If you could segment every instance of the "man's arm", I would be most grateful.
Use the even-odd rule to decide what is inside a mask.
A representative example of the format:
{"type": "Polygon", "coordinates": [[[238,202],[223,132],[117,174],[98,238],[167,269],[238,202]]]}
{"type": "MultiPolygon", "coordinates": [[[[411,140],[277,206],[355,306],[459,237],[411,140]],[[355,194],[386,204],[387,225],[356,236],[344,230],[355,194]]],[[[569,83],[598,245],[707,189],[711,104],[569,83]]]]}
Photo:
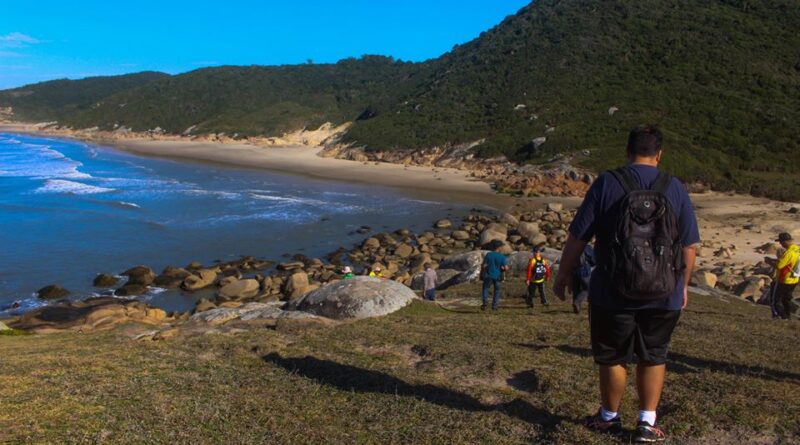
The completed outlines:
{"type": "Polygon", "coordinates": [[[688,304],[688,288],[695,265],[697,249],[697,244],[685,247],[684,247],[682,251],[684,266],[685,264],[684,275],[684,300],[682,308],[686,308],[688,304]]]}
{"type": "Polygon", "coordinates": [[[571,278],[578,264],[581,254],[588,243],[577,238],[570,234],[564,247],[558,272],[554,285],[554,292],[557,297],[563,301],[566,299],[566,289],[572,290],[572,282],[571,278]]]}

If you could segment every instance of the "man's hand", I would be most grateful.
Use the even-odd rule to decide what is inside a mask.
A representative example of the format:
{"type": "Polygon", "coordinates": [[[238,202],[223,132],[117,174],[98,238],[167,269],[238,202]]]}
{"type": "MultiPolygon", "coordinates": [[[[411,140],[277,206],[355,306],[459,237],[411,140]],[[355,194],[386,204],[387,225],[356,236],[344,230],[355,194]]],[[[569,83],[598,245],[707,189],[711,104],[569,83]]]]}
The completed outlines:
{"type": "Polygon", "coordinates": [[[573,292],[572,285],[572,281],[566,274],[559,272],[555,280],[554,285],[554,292],[557,297],[562,301],[566,301],[566,292],[568,289],[571,294],[573,292]]]}
{"type": "Polygon", "coordinates": [[[684,286],[683,295],[683,300],[682,311],[684,308],[685,310],[688,305],[688,286],[684,286]]]}
{"type": "Polygon", "coordinates": [[[530,286],[530,280],[526,280],[526,286],[530,286]]]}

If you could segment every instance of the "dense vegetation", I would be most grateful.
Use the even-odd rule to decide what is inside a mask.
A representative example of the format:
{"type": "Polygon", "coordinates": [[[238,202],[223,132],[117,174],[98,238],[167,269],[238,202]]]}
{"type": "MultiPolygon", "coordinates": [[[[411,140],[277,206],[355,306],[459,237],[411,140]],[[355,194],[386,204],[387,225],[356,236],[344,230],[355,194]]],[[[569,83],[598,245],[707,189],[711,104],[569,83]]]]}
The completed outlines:
{"type": "Polygon", "coordinates": [[[38,122],[49,121],[64,121],[90,109],[103,99],[113,94],[168,77],[166,73],[152,72],[143,72],[134,74],[115,76],[92,77],[79,80],[58,79],[8,90],[0,91],[0,107],[12,107],[15,115],[19,119],[38,122]]]}
{"type": "MultiPolygon", "coordinates": [[[[800,177],[794,172],[800,161],[800,140],[795,129],[800,116],[800,36],[800,11],[794,0],[639,0],[538,0],[491,30],[435,60],[416,64],[375,57],[346,60],[334,65],[311,65],[276,67],[226,67],[201,70],[160,80],[107,97],[92,109],[58,119],[69,125],[112,127],[117,124],[141,130],[159,127],[178,134],[195,125],[194,132],[224,132],[244,135],[267,134],[330,122],[357,121],[345,138],[370,150],[423,148],[484,140],[477,150],[482,157],[502,155],[521,162],[545,162],[558,153],[592,151],[578,161],[600,170],[621,161],[626,130],[642,122],[660,123],[667,136],[667,168],[689,180],[700,179],[720,189],[731,189],[786,198],[800,191],[800,177]],[[532,139],[547,136],[545,144],[533,144],[532,139]]],[[[15,110],[20,118],[33,117],[32,107],[22,108],[18,100],[15,110]]],[[[0,93],[0,106],[5,105],[8,93],[0,93]]]]}

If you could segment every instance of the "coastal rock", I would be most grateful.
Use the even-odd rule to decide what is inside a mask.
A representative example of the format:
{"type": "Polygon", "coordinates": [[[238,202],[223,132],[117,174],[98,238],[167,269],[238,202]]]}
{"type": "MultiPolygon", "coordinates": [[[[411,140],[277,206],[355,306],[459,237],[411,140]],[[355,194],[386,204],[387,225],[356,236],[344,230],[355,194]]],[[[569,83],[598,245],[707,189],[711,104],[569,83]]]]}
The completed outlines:
{"type": "Polygon", "coordinates": [[[509,213],[505,213],[500,217],[500,221],[504,224],[509,227],[515,227],[519,225],[519,219],[513,215],[509,213]]]}
{"type": "Polygon", "coordinates": [[[178,288],[187,277],[192,273],[185,269],[168,266],[163,270],[161,274],[156,277],[153,284],[164,288],[173,289],[178,288]]]}
{"type": "Polygon", "coordinates": [[[284,288],[283,290],[290,300],[294,300],[302,296],[308,291],[309,285],[309,280],[308,275],[303,271],[293,273],[284,284],[284,288]]]}
{"type": "Polygon", "coordinates": [[[362,248],[366,250],[376,250],[381,247],[380,246],[380,241],[376,238],[372,237],[365,240],[362,245],[362,248]]]}
{"type": "Polygon", "coordinates": [[[55,300],[63,298],[69,295],[71,293],[62,287],[54,284],[55,285],[49,285],[38,290],[37,293],[37,297],[41,299],[48,300],[55,300]]]}
{"type": "Polygon", "coordinates": [[[214,309],[217,307],[214,303],[207,299],[203,298],[197,302],[195,308],[193,312],[196,313],[204,312],[209,310],[214,309]]]}
{"type": "Polygon", "coordinates": [[[559,212],[563,210],[563,204],[561,203],[548,203],[546,206],[547,211],[552,212],[559,212]]]}
{"type": "Polygon", "coordinates": [[[102,273],[97,275],[93,281],[93,286],[96,287],[107,288],[115,286],[119,282],[118,278],[110,274],[102,273]]]}
{"type": "Polygon", "coordinates": [[[255,297],[260,292],[260,283],[254,279],[247,279],[235,281],[220,288],[217,294],[217,298],[224,301],[231,300],[241,300],[255,297]]]}
{"type": "MultiPolygon", "coordinates": [[[[521,251],[519,252],[514,252],[508,256],[508,261],[509,273],[525,277],[528,266],[533,256],[532,251],[521,251]]],[[[554,278],[554,273],[561,258],[562,252],[559,250],[548,248],[541,252],[543,258],[547,260],[553,269],[551,272],[551,278],[554,278]]]]}
{"type": "Polygon", "coordinates": [[[141,295],[147,292],[147,286],[139,284],[126,284],[119,288],[114,291],[114,295],[119,296],[134,296],[141,295]]]}
{"type": "Polygon", "coordinates": [[[143,266],[136,266],[124,272],[120,275],[129,277],[128,278],[127,284],[136,284],[144,286],[152,285],[157,275],[149,267],[143,266]]]}
{"type": "Polygon", "coordinates": [[[452,227],[452,223],[450,220],[446,219],[441,219],[435,223],[435,228],[440,229],[448,229],[448,228],[452,227]]]}
{"type": "Polygon", "coordinates": [[[65,331],[81,331],[86,332],[95,330],[108,329],[119,324],[130,322],[156,324],[170,320],[162,310],[150,307],[139,301],[128,301],[110,297],[100,297],[78,302],[46,306],[27,312],[11,324],[12,328],[41,333],[45,333],[65,331]]]}
{"type": "Polygon", "coordinates": [[[299,311],[286,311],[279,308],[283,303],[249,303],[236,308],[216,308],[201,313],[197,313],[190,318],[190,322],[208,324],[213,326],[217,326],[225,324],[235,320],[240,320],[245,322],[260,319],[305,319],[318,318],[315,315],[299,311]]]}
{"type": "Polygon", "coordinates": [[[403,243],[398,245],[395,249],[395,250],[394,254],[402,258],[407,258],[411,255],[413,254],[414,249],[410,245],[403,243]]]}
{"type": "Polygon", "coordinates": [[[718,277],[714,274],[710,272],[701,270],[696,270],[692,275],[690,283],[696,286],[704,286],[712,288],[716,287],[718,277]]]}
{"type": "Polygon", "coordinates": [[[450,256],[443,259],[439,266],[439,269],[453,269],[461,272],[457,280],[458,284],[466,282],[472,282],[479,279],[480,271],[484,257],[489,251],[474,251],[466,253],[450,256]]]}
{"type": "Polygon", "coordinates": [[[532,222],[521,222],[517,228],[517,232],[529,242],[542,232],[541,231],[538,223],[532,222]]]}
{"type": "Polygon", "coordinates": [[[394,312],[411,303],[417,297],[412,290],[400,283],[393,281],[367,277],[355,277],[355,278],[326,285],[306,295],[294,305],[297,309],[321,316],[334,319],[361,319],[386,315],[394,312]]]}
{"type": "Polygon", "coordinates": [[[492,240],[497,240],[505,242],[507,239],[507,227],[503,224],[495,223],[491,223],[484,229],[480,236],[479,241],[480,246],[485,246],[489,244],[492,240]]]}
{"type": "Polygon", "coordinates": [[[192,274],[185,278],[181,286],[185,290],[192,291],[202,289],[213,285],[217,277],[216,271],[209,269],[198,269],[192,274]]]}
{"type": "Polygon", "coordinates": [[[458,241],[464,241],[470,239],[470,235],[467,231],[461,230],[452,231],[451,238],[458,241]]]}

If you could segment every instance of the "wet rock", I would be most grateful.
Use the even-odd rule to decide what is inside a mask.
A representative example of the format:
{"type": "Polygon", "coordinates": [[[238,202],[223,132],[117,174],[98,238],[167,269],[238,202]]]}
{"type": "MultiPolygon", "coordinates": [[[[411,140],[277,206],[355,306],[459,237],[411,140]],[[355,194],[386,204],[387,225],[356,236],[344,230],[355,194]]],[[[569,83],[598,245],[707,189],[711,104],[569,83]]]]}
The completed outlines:
{"type": "Polygon", "coordinates": [[[365,240],[362,245],[362,248],[366,250],[376,250],[381,247],[380,246],[380,241],[376,238],[372,237],[365,240]]]}
{"type": "Polygon", "coordinates": [[[157,275],[149,267],[143,266],[137,266],[123,272],[121,275],[128,277],[127,284],[136,284],[144,286],[152,285],[157,275]]]}
{"type": "Polygon", "coordinates": [[[110,274],[102,273],[97,275],[93,281],[93,286],[96,287],[107,288],[115,286],[119,282],[118,278],[110,274]]]}
{"type": "Polygon", "coordinates": [[[154,285],[165,288],[172,289],[179,288],[184,279],[192,274],[186,269],[169,266],[163,270],[161,274],[157,276],[153,282],[154,285]]]}
{"type": "Polygon", "coordinates": [[[148,288],[146,286],[139,284],[126,284],[119,288],[114,291],[114,295],[128,297],[141,295],[146,293],[148,288]]]}
{"type": "Polygon", "coordinates": [[[37,297],[44,300],[55,300],[63,298],[69,295],[71,293],[62,287],[54,284],[55,285],[49,285],[38,290],[37,293],[37,297]]]}
{"type": "Polygon", "coordinates": [[[359,319],[386,315],[396,311],[409,304],[417,297],[412,290],[400,283],[394,281],[367,277],[355,277],[355,278],[326,285],[306,295],[293,306],[302,311],[333,319],[359,319]]]}

